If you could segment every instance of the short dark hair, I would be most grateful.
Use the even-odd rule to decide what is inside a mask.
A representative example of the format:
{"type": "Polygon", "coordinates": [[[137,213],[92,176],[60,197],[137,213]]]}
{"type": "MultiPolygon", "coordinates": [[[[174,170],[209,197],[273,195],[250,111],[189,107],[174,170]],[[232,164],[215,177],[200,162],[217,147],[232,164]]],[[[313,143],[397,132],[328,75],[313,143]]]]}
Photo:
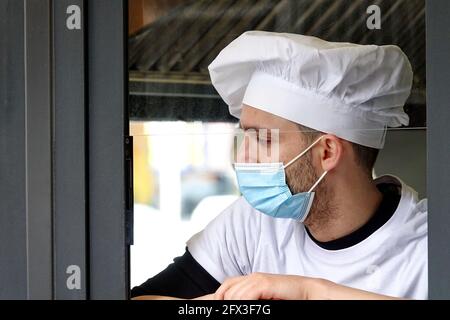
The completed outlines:
{"type": "MultiPolygon", "coordinates": [[[[371,176],[379,151],[379,149],[369,147],[361,145],[356,143],[350,142],[352,146],[356,159],[357,164],[363,169],[371,176]]],[[[312,143],[316,139],[323,133],[314,129],[298,124],[300,130],[307,138],[308,143],[312,143]]]]}

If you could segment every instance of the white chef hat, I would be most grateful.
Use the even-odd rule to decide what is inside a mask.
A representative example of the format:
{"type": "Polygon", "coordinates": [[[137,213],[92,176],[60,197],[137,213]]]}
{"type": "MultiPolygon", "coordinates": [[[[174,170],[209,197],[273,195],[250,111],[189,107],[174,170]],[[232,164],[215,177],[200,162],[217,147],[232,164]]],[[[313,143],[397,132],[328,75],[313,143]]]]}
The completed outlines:
{"type": "Polygon", "coordinates": [[[244,33],[225,47],[208,67],[213,85],[228,106],[231,114],[239,119],[243,103],[322,132],[331,133],[346,140],[362,145],[380,149],[384,146],[386,127],[396,127],[409,124],[409,117],[403,110],[403,106],[411,91],[412,79],[412,69],[407,57],[398,46],[390,45],[381,46],[346,43],[328,42],[315,37],[294,34],[259,31],[249,31],[244,33]]]}

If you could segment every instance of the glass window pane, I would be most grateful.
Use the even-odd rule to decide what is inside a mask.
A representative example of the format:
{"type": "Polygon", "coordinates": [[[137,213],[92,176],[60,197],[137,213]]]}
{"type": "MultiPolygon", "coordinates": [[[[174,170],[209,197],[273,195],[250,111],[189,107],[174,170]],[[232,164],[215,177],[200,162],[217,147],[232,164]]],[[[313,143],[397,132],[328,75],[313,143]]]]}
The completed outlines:
{"type": "Polygon", "coordinates": [[[237,119],[229,115],[227,107],[211,84],[207,67],[220,51],[245,31],[256,30],[293,33],[315,36],[328,41],[383,45],[388,44],[398,45],[410,59],[414,74],[412,92],[404,108],[410,119],[408,126],[388,131],[385,150],[381,151],[375,166],[374,175],[389,173],[397,174],[419,191],[421,197],[426,196],[426,149],[425,0],[282,0],[278,1],[268,0],[129,0],[129,103],[132,133],[134,137],[135,195],[135,244],[132,248],[131,273],[133,286],[141,283],[166,267],[172,259],[184,252],[185,242],[239,196],[232,166],[234,142],[237,119]],[[381,11],[379,28],[370,26],[368,8],[375,4],[381,11]]]}

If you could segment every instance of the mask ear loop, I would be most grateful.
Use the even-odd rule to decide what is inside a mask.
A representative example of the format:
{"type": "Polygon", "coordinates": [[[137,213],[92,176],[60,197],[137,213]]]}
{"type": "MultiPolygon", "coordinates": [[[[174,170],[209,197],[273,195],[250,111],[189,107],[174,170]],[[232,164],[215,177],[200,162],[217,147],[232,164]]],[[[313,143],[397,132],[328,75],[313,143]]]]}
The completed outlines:
{"type": "Polygon", "coordinates": [[[316,183],[312,186],[308,192],[308,193],[312,192],[312,189],[313,191],[325,176],[328,172],[329,171],[324,171],[324,172],[319,178],[316,183]]]}
{"type": "Polygon", "coordinates": [[[290,161],[285,165],[284,164],[284,169],[286,169],[286,168],[297,160],[307,152],[316,144],[320,141],[323,136],[321,136],[302,152],[290,161]]]}

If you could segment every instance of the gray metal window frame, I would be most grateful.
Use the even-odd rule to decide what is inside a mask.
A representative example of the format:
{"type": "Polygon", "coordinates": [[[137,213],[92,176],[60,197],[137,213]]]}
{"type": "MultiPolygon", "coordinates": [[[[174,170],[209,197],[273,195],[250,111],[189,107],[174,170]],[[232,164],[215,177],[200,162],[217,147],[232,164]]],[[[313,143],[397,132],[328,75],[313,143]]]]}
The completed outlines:
{"type": "Polygon", "coordinates": [[[1,0],[0,5],[0,40],[2,59],[0,65],[0,255],[0,299],[127,299],[129,292],[129,235],[126,228],[132,214],[132,190],[129,186],[130,161],[124,157],[129,157],[128,118],[127,100],[128,96],[127,49],[127,0],[22,0],[1,0]],[[81,10],[81,29],[69,30],[66,26],[68,5],[77,5],[81,10]],[[74,265],[80,267],[80,288],[67,288],[68,267],[74,265]]]}
{"type": "Polygon", "coordinates": [[[85,5],[83,0],[59,0],[52,3],[53,38],[53,165],[53,178],[54,259],[54,299],[87,299],[89,291],[88,285],[89,277],[88,261],[86,253],[89,245],[87,236],[89,232],[87,224],[87,191],[86,160],[87,155],[86,138],[86,91],[87,71],[85,57],[86,48],[85,43],[86,28],[85,17],[85,5]],[[81,30],[70,30],[66,28],[66,10],[69,5],[78,5],[81,10],[82,25],[81,30]],[[68,275],[68,267],[74,265],[80,268],[80,289],[69,289],[66,283],[68,275]]]}
{"type": "Polygon", "coordinates": [[[27,241],[28,280],[27,293],[27,299],[48,299],[53,297],[52,292],[53,287],[52,280],[52,192],[51,179],[52,175],[51,134],[51,69],[50,46],[51,42],[50,33],[50,1],[29,0],[24,2],[25,26],[25,102],[26,124],[26,191],[27,241]]]}
{"type": "Polygon", "coordinates": [[[117,0],[97,0],[88,2],[88,35],[89,103],[89,133],[89,219],[90,241],[89,263],[90,269],[90,299],[127,299],[129,294],[129,244],[127,240],[127,222],[132,214],[133,199],[129,195],[131,185],[127,185],[128,164],[125,160],[126,152],[125,141],[129,132],[128,105],[127,34],[128,8],[127,1],[117,0]]]}
{"type": "Polygon", "coordinates": [[[450,80],[450,22],[448,16],[450,9],[450,2],[446,0],[428,0],[426,4],[426,28],[427,46],[426,50],[427,60],[427,160],[428,165],[427,170],[428,216],[428,249],[429,299],[450,299],[450,277],[449,273],[450,267],[450,180],[450,150],[449,146],[450,136],[449,124],[450,120],[450,91],[448,87],[450,80]]]}
{"type": "Polygon", "coordinates": [[[28,288],[27,273],[27,248],[26,217],[27,213],[26,196],[26,137],[25,125],[26,121],[25,104],[25,66],[24,62],[25,50],[25,44],[24,3],[12,0],[0,1],[0,53],[1,57],[0,64],[0,257],[1,261],[0,266],[0,299],[27,299],[28,288]]]}

